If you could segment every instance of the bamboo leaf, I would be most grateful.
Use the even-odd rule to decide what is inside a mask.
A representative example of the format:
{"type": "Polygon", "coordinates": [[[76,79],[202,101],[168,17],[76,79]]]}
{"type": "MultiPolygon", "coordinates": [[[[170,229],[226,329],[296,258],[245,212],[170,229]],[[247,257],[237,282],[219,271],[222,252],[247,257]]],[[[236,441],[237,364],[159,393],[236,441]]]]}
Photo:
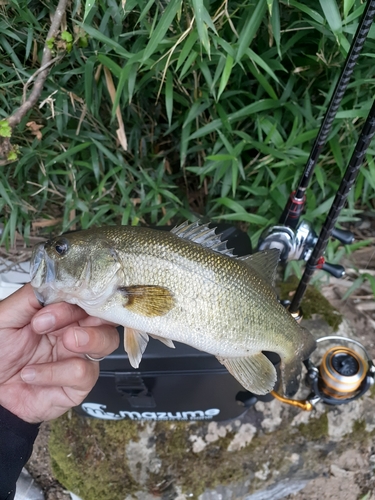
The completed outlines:
{"type": "Polygon", "coordinates": [[[78,145],[71,148],[70,148],[63,153],[54,157],[47,164],[46,162],[45,168],[47,168],[52,165],[61,162],[75,154],[91,146],[91,142],[84,142],[86,143],[78,144],[78,145]]]}
{"type": "Polygon", "coordinates": [[[344,19],[346,19],[355,2],[355,0],[344,0],[344,10],[343,8],[344,15],[344,19]]]}
{"type": "Polygon", "coordinates": [[[118,43],[105,35],[98,30],[93,28],[89,25],[81,23],[76,21],[76,23],[84,29],[86,33],[95,39],[98,40],[112,48],[116,52],[126,58],[132,57],[132,54],[126,50],[118,43]]]}
{"type": "Polygon", "coordinates": [[[157,49],[159,44],[163,39],[170,28],[173,20],[177,13],[179,9],[181,4],[181,0],[170,0],[170,1],[161,18],[158,22],[146,47],[143,55],[142,62],[144,62],[151,57],[151,56],[157,49]]]}
{"type": "Polygon", "coordinates": [[[334,34],[336,35],[342,31],[342,22],[338,6],[335,0],[319,0],[322,9],[329,25],[334,34]]]}
{"type": "Polygon", "coordinates": [[[209,57],[210,57],[210,44],[208,34],[207,26],[205,22],[204,23],[205,13],[206,9],[204,5],[203,0],[192,0],[192,4],[195,17],[195,20],[199,37],[199,38],[209,57]]]}
{"type": "Polygon", "coordinates": [[[324,19],[318,12],[295,0],[288,0],[288,3],[292,6],[296,7],[297,8],[302,12],[306,13],[307,14],[316,22],[320,25],[324,25],[324,19]]]}
{"type": "Polygon", "coordinates": [[[85,22],[86,19],[89,14],[95,5],[95,0],[86,0],[85,4],[85,8],[83,21],[85,22]]]}
{"type": "Polygon", "coordinates": [[[272,30],[272,32],[276,45],[279,57],[281,58],[281,51],[280,44],[281,36],[280,29],[281,31],[280,22],[280,16],[279,1],[277,0],[272,0],[272,10],[270,10],[271,18],[270,18],[272,30]]]}
{"type": "MultiPolygon", "coordinates": [[[[227,115],[228,122],[233,123],[241,119],[249,116],[255,113],[279,107],[279,103],[272,99],[265,99],[251,104],[231,114],[227,115]]],[[[193,133],[190,139],[194,139],[205,136],[210,133],[215,131],[221,127],[223,123],[221,119],[216,119],[211,122],[193,133]]]]}
{"type": "Polygon", "coordinates": [[[165,95],[166,109],[169,126],[171,126],[172,121],[173,105],[173,77],[172,72],[168,70],[167,73],[166,78],[165,91],[165,95]]]}
{"type": "Polygon", "coordinates": [[[239,39],[239,43],[236,58],[236,62],[240,61],[253,40],[260,25],[264,18],[267,9],[267,5],[266,0],[259,0],[256,4],[255,8],[249,15],[240,34],[239,39]]]}
{"type": "Polygon", "coordinates": [[[230,77],[234,61],[232,57],[228,54],[226,58],[226,60],[223,72],[221,77],[217,98],[219,100],[221,95],[223,92],[227,84],[230,77]]]}

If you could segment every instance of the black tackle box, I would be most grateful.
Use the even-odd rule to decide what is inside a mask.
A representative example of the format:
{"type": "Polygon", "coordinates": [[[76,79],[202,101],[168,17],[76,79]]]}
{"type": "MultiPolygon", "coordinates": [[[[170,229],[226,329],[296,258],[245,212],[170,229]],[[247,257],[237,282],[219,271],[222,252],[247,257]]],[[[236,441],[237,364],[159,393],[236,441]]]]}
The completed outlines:
{"type": "MultiPolygon", "coordinates": [[[[244,389],[214,356],[194,349],[187,345],[175,342],[176,349],[169,348],[157,340],[151,338],[143,355],[139,369],[132,368],[123,347],[123,338],[121,338],[120,348],[100,362],[100,375],[97,383],[84,401],[76,410],[81,415],[110,420],[151,420],[155,421],[166,420],[185,421],[194,420],[221,421],[235,418],[242,414],[247,407],[255,403],[257,399],[270,400],[270,396],[256,397],[244,389]]],[[[247,234],[231,226],[219,224],[216,233],[222,233],[221,239],[228,242],[228,248],[234,248],[233,253],[239,256],[251,253],[251,244],[247,234]]],[[[121,337],[123,337],[123,329],[119,328],[121,337]]]]}

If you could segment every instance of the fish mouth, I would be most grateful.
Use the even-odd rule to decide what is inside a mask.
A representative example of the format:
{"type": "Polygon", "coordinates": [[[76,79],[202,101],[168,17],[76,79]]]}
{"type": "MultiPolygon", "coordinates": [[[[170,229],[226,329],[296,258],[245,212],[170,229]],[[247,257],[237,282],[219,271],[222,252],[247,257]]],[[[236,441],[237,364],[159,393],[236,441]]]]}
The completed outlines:
{"type": "Polygon", "coordinates": [[[44,244],[40,244],[36,246],[35,246],[32,253],[30,267],[30,275],[31,281],[33,281],[37,274],[39,268],[44,258],[45,252],[44,248],[44,244]]]}
{"type": "Polygon", "coordinates": [[[55,266],[54,262],[47,254],[43,243],[36,246],[33,250],[32,257],[31,255],[30,272],[31,284],[38,301],[41,305],[45,305],[47,302],[47,297],[48,293],[51,289],[56,277],[55,266]]]}

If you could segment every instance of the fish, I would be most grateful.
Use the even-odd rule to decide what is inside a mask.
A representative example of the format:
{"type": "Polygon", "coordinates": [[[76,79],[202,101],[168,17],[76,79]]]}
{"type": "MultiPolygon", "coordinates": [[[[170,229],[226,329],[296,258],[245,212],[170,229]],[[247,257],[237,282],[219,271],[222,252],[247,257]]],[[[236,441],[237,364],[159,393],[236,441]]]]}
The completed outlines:
{"type": "Polygon", "coordinates": [[[234,255],[213,228],[199,222],[190,223],[186,222],[166,232],[147,227],[131,226],[104,226],[63,234],[38,245],[33,250],[31,262],[31,284],[39,301],[45,305],[63,301],[80,306],[87,314],[124,326],[124,346],[132,367],[138,368],[151,335],[173,349],[175,340],[215,356],[246,390],[258,395],[263,395],[273,391],[278,380],[276,368],[263,352],[276,352],[280,357],[280,386],[287,397],[294,395],[298,389],[303,359],[307,359],[316,347],[315,339],[305,328],[301,327],[279,301],[275,289],[275,276],[279,258],[279,249],[270,249],[239,257],[234,255]]]}

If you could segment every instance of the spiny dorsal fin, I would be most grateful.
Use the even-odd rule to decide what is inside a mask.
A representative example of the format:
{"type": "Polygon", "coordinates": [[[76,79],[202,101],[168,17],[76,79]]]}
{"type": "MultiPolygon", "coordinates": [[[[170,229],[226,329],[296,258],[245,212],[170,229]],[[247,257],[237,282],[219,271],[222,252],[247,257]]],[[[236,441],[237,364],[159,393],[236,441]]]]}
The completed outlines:
{"type": "Polygon", "coordinates": [[[131,285],[133,286],[119,287],[119,291],[126,300],[123,306],[135,313],[150,317],[161,316],[169,312],[174,306],[174,299],[171,292],[166,288],[154,285],[131,285]]]}
{"type": "Polygon", "coordinates": [[[245,389],[255,394],[262,395],[269,393],[274,387],[277,379],[277,375],[275,367],[267,357],[262,352],[245,357],[239,358],[224,358],[218,357],[218,359],[245,389]]]}
{"type": "Polygon", "coordinates": [[[275,282],[276,272],[280,254],[280,251],[277,249],[267,249],[248,256],[240,257],[237,259],[241,260],[248,265],[253,269],[262,277],[273,287],[275,286],[275,282]]]}
{"type": "Polygon", "coordinates": [[[220,234],[216,234],[215,228],[209,228],[209,223],[202,224],[198,221],[191,224],[187,221],[171,230],[172,233],[181,238],[189,240],[199,244],[204,247],[209,248],[214,251],[231,257],[234,257],[232,250],[227,248],[226,241],[221,240],[220,234]]]}

